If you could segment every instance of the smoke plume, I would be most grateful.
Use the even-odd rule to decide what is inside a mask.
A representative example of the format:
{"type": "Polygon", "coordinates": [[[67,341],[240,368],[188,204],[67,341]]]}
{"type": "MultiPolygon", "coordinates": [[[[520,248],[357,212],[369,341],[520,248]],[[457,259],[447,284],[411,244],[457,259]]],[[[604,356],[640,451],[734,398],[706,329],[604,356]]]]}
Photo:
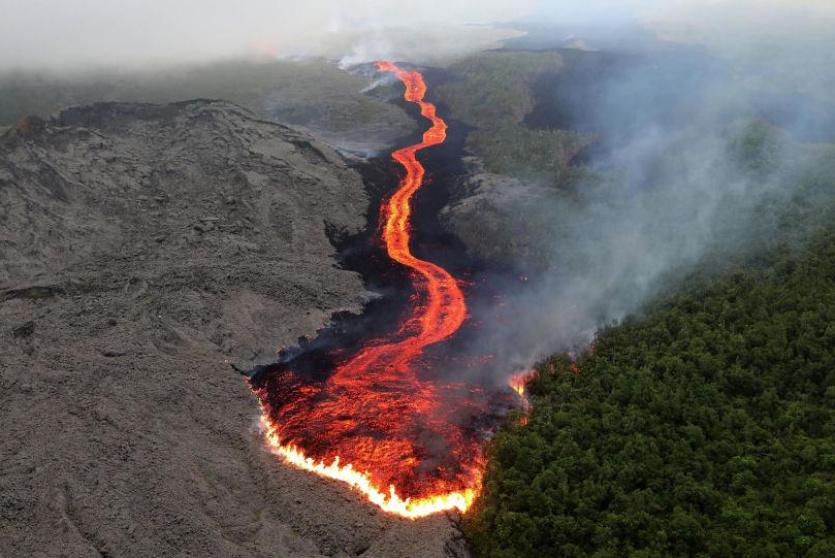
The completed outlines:
{"type": "MultiPolygon", "coordinates": [[[[791,2],[734,2],[688,2],[652,12],[653,29],[660,38],[614,59],[604,74],[575,72],[558,79],[551,92],[565,114],[573,115],[570,127],[599,136],[596,148],[587,156],[591,175],[577,186],[577,197],[542,194],[543,198],[518,210],[544,230],[541,258],[549,262],[548,270],[532,277],[525,287],[514,286],[502,307],[480,306],[473,310],[483,322],[496,324],[479,344],[500,357],[495,364],[503,371],[525,367],[557,350],[571,350],[588,344],[599,327],[640,310],[692,271],[708,272],[727,267],[759,249],[774,249],[770,242],[784,224],[784,216],[819,165],[832,161],[832,150],[819,144],[835,142],[835,99],[830,92],[834,73],[827,62],[835,36],[831,25],[835,11],[829,3],[809,2],[807,12],[791,2]],[[752,14],[747,24],[732,15],[752,14]]],[[[546,193],[552,184],[532,185],[546,193]]],[[[587,43],[596,46],[593,31],[587,43]]]]}

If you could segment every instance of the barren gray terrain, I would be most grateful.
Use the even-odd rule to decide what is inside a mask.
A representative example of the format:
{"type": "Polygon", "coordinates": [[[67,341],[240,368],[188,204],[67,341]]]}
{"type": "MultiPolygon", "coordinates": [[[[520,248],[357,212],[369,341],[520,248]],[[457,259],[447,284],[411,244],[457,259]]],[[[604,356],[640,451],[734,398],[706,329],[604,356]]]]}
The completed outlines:
{"type": "MultiPolygon", "coordinates": [[[[256,62],[244,60],[180,66],[166,69],[123,71],[93,71],[79,75],[33,71],[0,71],[0,128],[14,124],[22,117],[33,114],[46,116],[65,107],[105,101],[168,103],[200,98],[225,99],[250,110],[260,117],[313,131],[317,137],[342,150],[362,154],[383,150],[399,138],[414,132],[417,124],[402,108],[381,98],[363,93],[370,85],[373,72],[346,72],[327,60],[310,59],[296,61],[280,60],[256,62]]],[[[398,97],[400,92],[389,91],[398,97]]]]}
{"type": "Polygon", "coordinates": [[[300,132],[260,120],[242,108],[220,101],[190,101],[171,105],[101,104],[69,109],[49,120],[27,118],[0,137],[0,423],[0,556],[79,557],[216,556],[254,557],[379,556],[406,557],[466,555],[453,523],[445,515],[414,522],[388,517],[344,487],[287,467],[266,449],[257,425],[257,400],[227,362],[245,366],[271,359],[277,349],[317,330],[335,310],[358,310],[367,294],[358,275],[339,268],[325,227],[348,234],[362,229],[369,204],[360,178],[335,151],[300,132]]]}

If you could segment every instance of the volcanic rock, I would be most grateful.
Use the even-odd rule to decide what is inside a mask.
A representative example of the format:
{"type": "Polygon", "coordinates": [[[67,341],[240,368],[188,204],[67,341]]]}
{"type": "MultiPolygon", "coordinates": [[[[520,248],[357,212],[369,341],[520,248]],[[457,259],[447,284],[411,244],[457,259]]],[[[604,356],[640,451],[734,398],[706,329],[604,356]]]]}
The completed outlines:
{"type": "Polygon", "coordinates": [[[472,156],[466,159],[467,172],[451,201],[441,212],[441,225],[461,240],[469,252],[476,257],[525,272],[550,266],[551,247],[554,242],[553,212],[544,211],[543,208],[556,206],[557,190],[539,184],[526,182],[508,176],[487,172],[480,160],[472,156]]]}
{"type": "Polygon", "coordinates": [[[368,201],[360,178],[335,151],[303,133],[261,120],[235,105],[217,101],[192,101],[168,105],[107,103],[69,109],[52,118],[7,130],[0,140],[0,324],[0,378],[0,553],[4,556],[333,556],[363,550],[363,556],[445,556],[456,531],[445,516],[414,523],[386,516],[343,487],[287,467],[267,451],[257,426],[258,407],[244,380],[223,362],[230,360],[247,369],[272,359],[279,348],[315,333],[336,309],[357,311],[367,294],[358,275],[339,268],[326,229],[349,235],[364,227],[368,201]],[[366,528],[352,526],[362,516],[366,528]]]}
{"type": "Polygon", "coordinates": [[[29,337],[34,333],[35,325],[33,321],[29,321],[12,329],[12,333],[13,337],[19,338],[24,337],[29,337]]]}

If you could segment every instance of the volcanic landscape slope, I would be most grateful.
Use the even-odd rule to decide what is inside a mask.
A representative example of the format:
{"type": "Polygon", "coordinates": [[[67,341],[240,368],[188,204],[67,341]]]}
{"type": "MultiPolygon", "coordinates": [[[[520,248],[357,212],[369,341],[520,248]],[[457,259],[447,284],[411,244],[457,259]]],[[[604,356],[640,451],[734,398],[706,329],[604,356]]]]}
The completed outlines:
{"type": "Polygon", "coordinates": [[[462,555],[449,520],[441,516],[417,523],[387,517],[345,489],[284,466],[266,450],[256,425],[256,399],[224,360],[247,364],[268,360],[278,347],[315,332],[335,310],[358,310],[365,293],[359,275],[337,267],[327,229],[353,234],[364,226],[369,203],[360,178],[333,150],[301,133],[259,119],[244,109],[221,101],[193,101],[167,105],[105,103],[70,109],[49,120],[26,118],[0,138],[0,416],[5,433],[0,439],[0,547],[2,556],[407,556],[462,555]]]}
{"type": "Polygon", "coordinates": [[[126,71],[95,71],[78,75],[21,70],[0,72],[0,127],[13,124],[26,115],[48,115],[65,107],[105,101],[168,103],[198,98],[224,99],[249,109],[263,118],[310,130],[319,138],[343,150],[363,153],[383,150],[398,139],[415,131],[415,122],[402,108],[383,99],[362,93],[369,85],[368,75],[343,71],[334,63],[321,59],[256,61],[238,60],[155,69],[126,71]]]}

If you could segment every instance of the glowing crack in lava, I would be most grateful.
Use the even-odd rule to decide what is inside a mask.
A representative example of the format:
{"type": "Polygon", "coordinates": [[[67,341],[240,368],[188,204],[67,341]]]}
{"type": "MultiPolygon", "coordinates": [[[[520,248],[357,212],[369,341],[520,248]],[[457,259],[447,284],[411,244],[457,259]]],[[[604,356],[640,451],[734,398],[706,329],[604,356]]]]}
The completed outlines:
{"type": "Polygon", "coordinates": [[[385,61],[376,63],[378,71],[392,73],[405,87],[404,99],[419,106],[420,114],[431,122],[419,143],[394,151],[392,157],[406,172],[393,194],[381,204],[381,234],[389,258],[409,269],[414,290],[409,312],[395,333],[366,343],[354,355],[344,358],[327,378],[311,380],[288,365],[252,384],[262,406],[262,418],[272,450],[297,467],[350,484],[383,510],[413,519],[448,510],[466,511],[478,493],[481,481],[483,433],[473,426],[487,411],[486,399],[479,388],[429,379],[422,373],[424,349],[455,334],[467,317],[466,301],[457,281],[444,268],[416,257],[410,249],[410,221],[413,196],[423,183],[425,170],[415,155],[421,150],[445,142],[447,125],[437,114],[435,106],[424,100],[427,89],[422,75],[385,61]]]}

